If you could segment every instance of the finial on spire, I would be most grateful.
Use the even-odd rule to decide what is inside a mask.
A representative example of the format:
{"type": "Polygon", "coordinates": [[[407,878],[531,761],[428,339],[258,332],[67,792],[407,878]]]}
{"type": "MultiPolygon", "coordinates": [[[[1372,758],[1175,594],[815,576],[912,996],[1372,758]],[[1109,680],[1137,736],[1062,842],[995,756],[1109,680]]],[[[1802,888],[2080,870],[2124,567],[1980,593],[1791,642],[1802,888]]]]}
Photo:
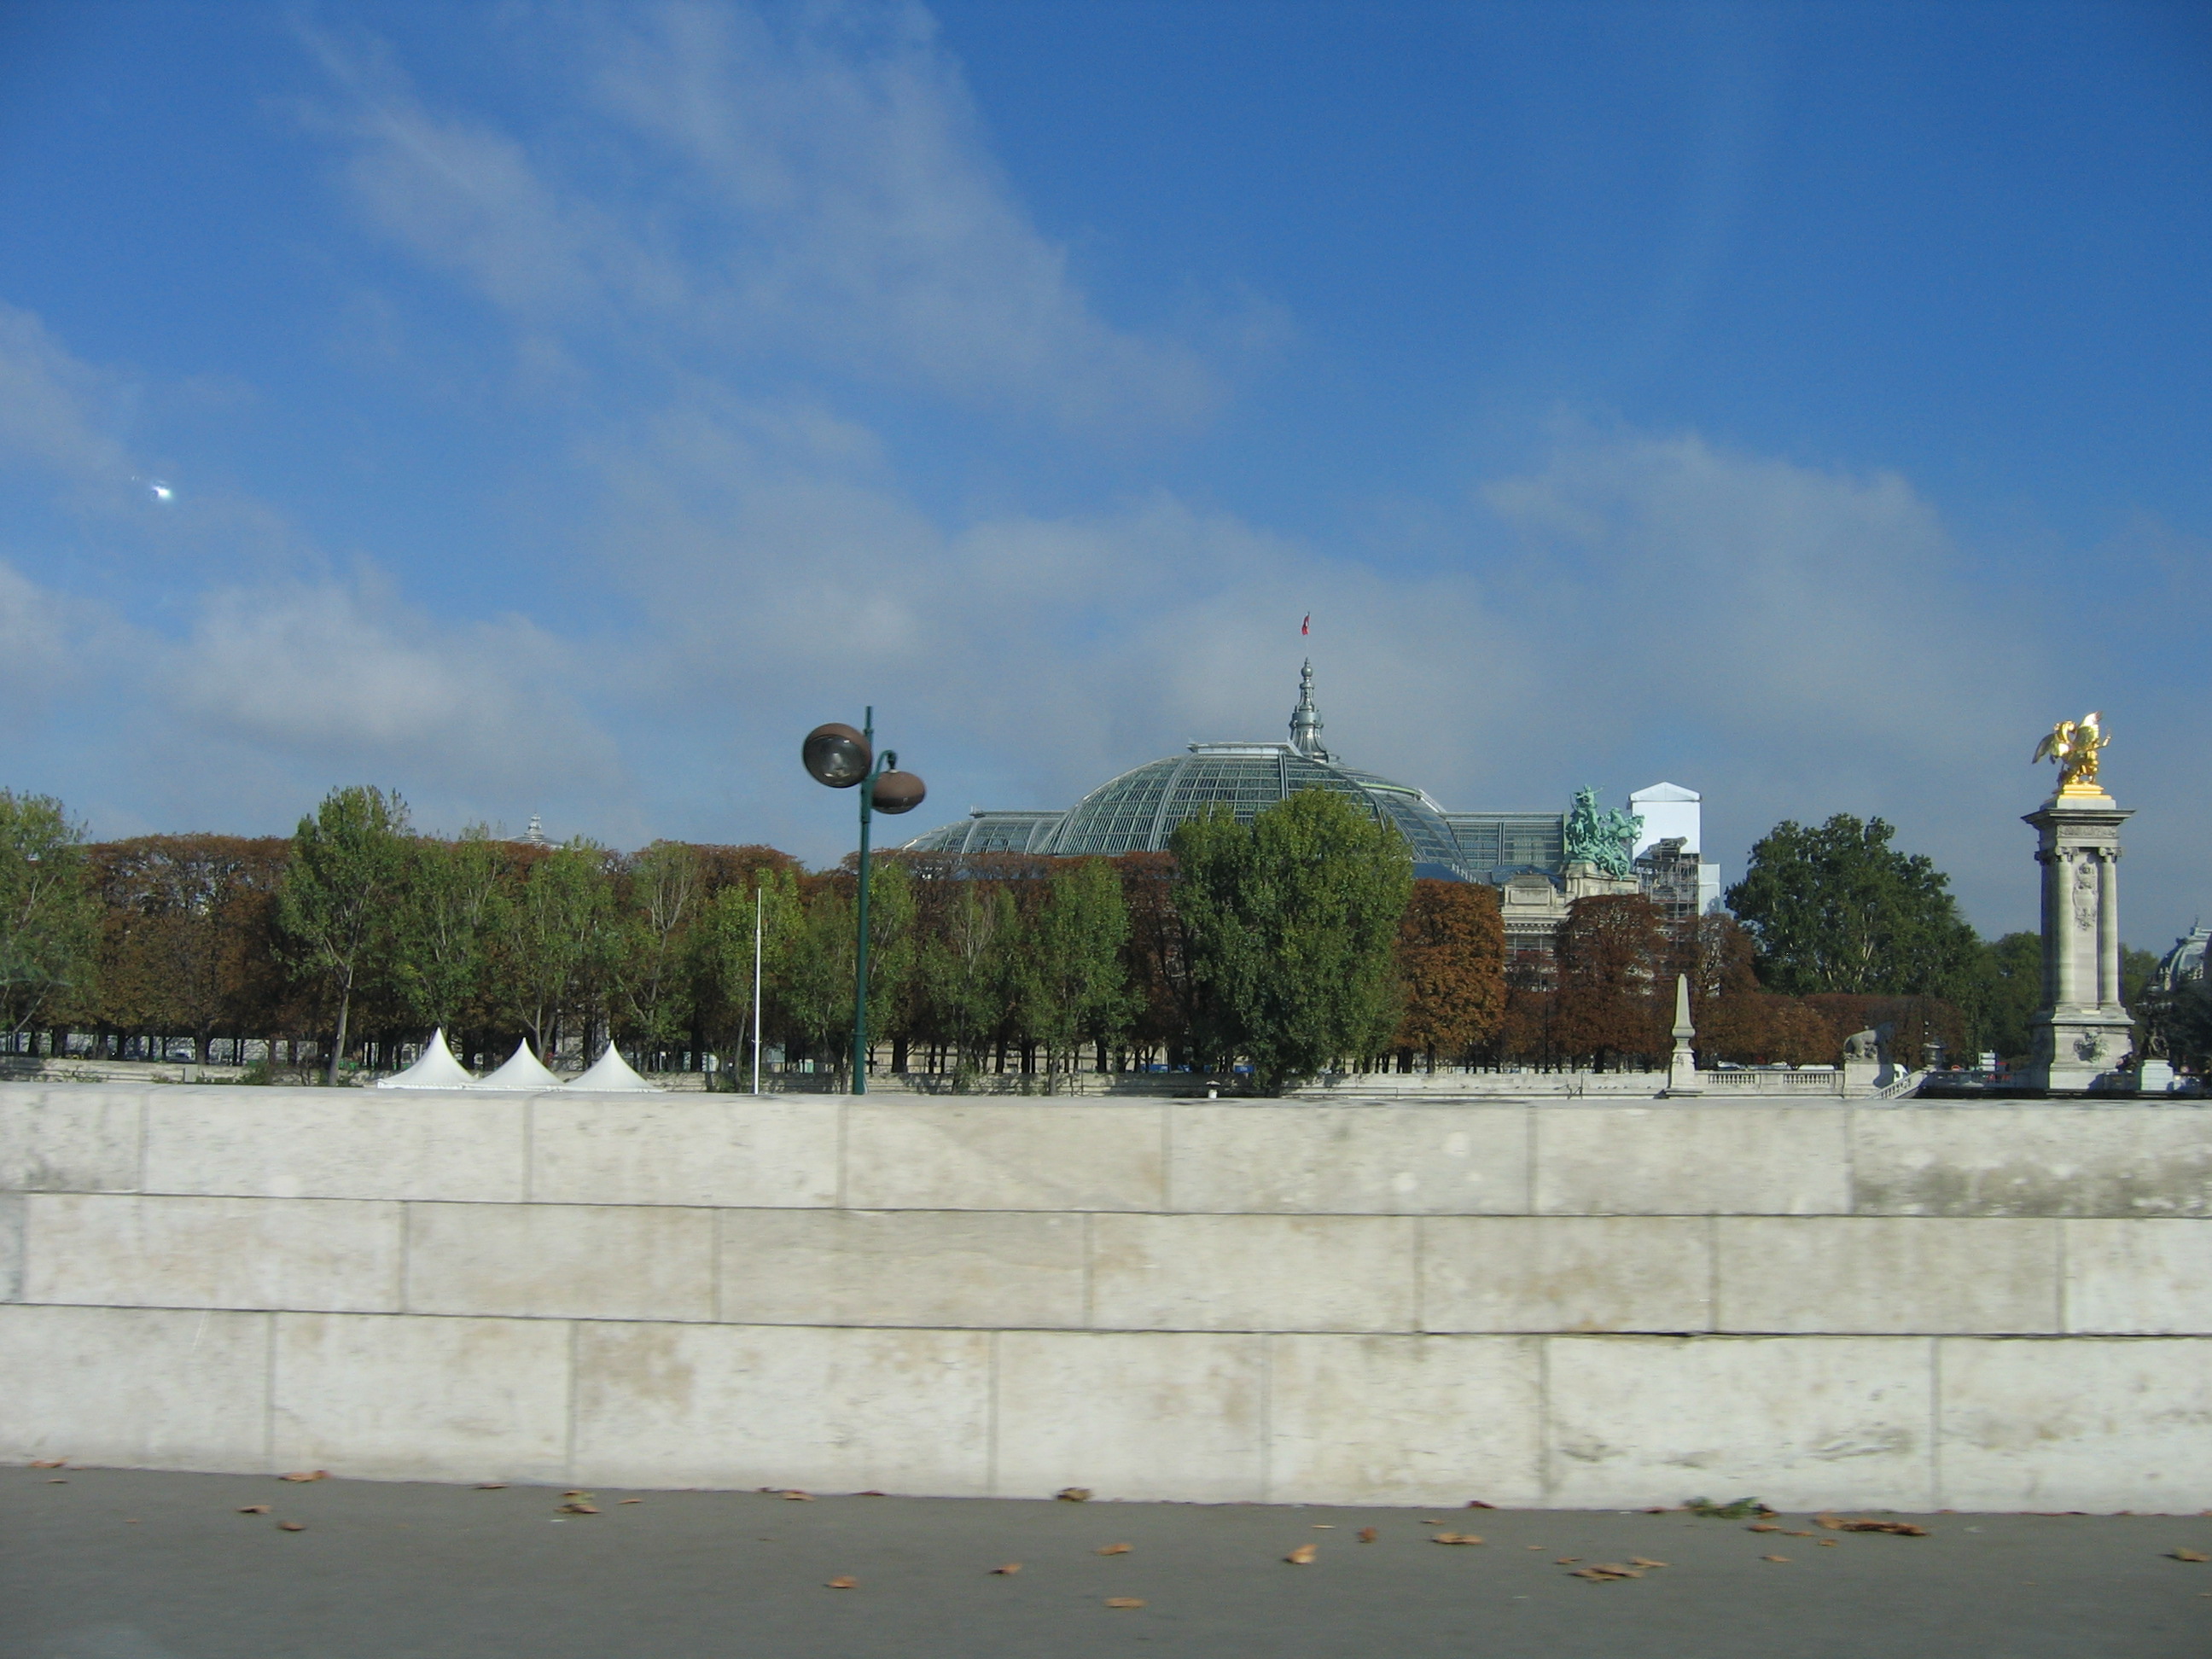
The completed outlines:
{"type": "Polygon", "coordinates": [[[1327,760],[1330,756],[1320,739],[1322,724],[1314,701],[1312,665],[1309,657],[1302,668],[1300,696],[1290,724],[1292,747],[1299,753],[1317,760],[1327,760]]]}

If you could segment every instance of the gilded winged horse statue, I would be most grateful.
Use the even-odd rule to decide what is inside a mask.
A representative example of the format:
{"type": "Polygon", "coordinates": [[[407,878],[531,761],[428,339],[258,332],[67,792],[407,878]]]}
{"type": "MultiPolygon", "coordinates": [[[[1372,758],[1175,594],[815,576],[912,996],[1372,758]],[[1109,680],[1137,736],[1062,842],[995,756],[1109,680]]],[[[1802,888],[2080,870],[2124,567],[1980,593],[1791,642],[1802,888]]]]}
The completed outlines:
{"type": "Polygon", "coordinates": [[[2033,757],[2032,764],[2051,758],[2060,765],[2060,794],[2103,794],[2098,778],[2100,750],[2112,740],[2101,727],[2101,713],[2093,711],[2078,720],[2061,720],[2040,741],[2033,757]]]}

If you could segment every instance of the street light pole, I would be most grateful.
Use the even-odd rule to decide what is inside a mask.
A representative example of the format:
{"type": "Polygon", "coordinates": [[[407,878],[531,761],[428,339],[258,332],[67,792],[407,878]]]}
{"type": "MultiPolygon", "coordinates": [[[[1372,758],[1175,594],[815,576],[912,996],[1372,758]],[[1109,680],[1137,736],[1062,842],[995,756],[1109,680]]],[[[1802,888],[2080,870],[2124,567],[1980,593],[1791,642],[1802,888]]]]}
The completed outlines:
{"type": "Polygon", "coordinates": [[[829,787],[860,787],[860,842],[853,1062],[853,1092],[866,1093],[867,1051],[866,1000],[869,977],[869,910],[872,817],[876,811],[896,815],[914,810],[926,797],[926,787],[921,778],[897,770],[896,752],[886,750],[878,760],[873,750],[872,707],[867,708],[862,731],[831,722],[810,732],[802,750],[803,763],[811,775],[829,787]]]}

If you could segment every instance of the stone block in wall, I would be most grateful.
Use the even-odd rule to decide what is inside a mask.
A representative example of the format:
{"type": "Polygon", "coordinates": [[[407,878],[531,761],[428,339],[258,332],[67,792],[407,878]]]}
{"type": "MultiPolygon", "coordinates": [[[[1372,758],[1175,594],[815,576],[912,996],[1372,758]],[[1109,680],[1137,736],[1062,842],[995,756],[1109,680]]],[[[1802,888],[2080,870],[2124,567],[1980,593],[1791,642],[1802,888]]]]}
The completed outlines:
{"type": "Polygon", "coordinates": [[[735,1323],[1016,1328],[1080,1328],[1085,1321],[1085,1217],[1030,1212],[886,1211],[730,1210],[720,1212],[720,1320],[735,1323]]]}
{"type": "Polygon", "coordinates": [[[2212,1220],[2078,1220],[2060,1221],[2063,1241],[2065,1330],[2072,1333],[2157,1335],[2212,1335],[2212,1220]]]}
{"type": "Polygon", "coordinates": [[[1103,1330],[1411,1331],[1415,1325],[1415,1218],[1363,1216],[1179,1215],[1111,1214],[1091,1218],[1091,1325],[1103,1330]]]}
{"type": "Polygon", "coordinates": [[[24,1300],[33,1302],[216,1309],[395,1311],[399,1308],[402,1206],[385,1201],[35,1194],[26,1200],[24,1300]]]}
{"type": "Polygon", "coordinates": [[[325,1468],[339,1476],[390,1480],[560,1481],[565,1479],[569,1403],[571,1327],[563,1322],[362,1315],[277,1314],[271,1438],[276,1462],[281,1468],[325,1468]]]}
{"type": "Polygon", "coordinates": [[[142,1114],[145,1091],[82,1085],[44,1087],[29,1085],[0,1085],[0,1191],[128,1192],[139,1188],[142,1114]]]}
{"type": "Polygon", "coordinates": [[[2059,1330],[2059,1224],[2042,1219],[2008,1218],[1722,1217],[1716,1219],[1716,1329],[1734,1333],[1920,1334],[2045,1334],[2059,1330]]]}
{"type": "Polygon", "coordinates": [[[2212,1340],[2154,1338],[1980,1340],[1958,1337],[1940,1344],[1942,1504],[1961,1510],[2111,1510],[2194,1514],[2212,1505],[2212,1340]]]}
{"type": "Polygon", "coordinates": [[[416,1204],[407,1206],[406,1309],[411,1313],[543,1318],[616,1318],[705,1321],[714,1319],[714,1218],[711,1211],[663,1206],[451,1204],[416,1204]]]}
{"type": "Polygon", "coordinates": [[[17,1462],[52,1457],[112,1467],[256,1471],[267,1468],[269,1348],[272,1316],[256,1313],[17,1305],[0,1307],[0,1461],[17,1462]]]}
{"type": "Polygon", "coordinates": [[[1068,1486],[1089,1487],[1101,1498],[1217,1502],[1251,1499],[1266,1492],[1266,1337],[1183,1333],[1008,1332],[998,1336],[994,1492],[999,1496],[1042,1498],[1068,1486]]]}
{"type": "Polygon", "coordinates": [[[1523,1337],[1302,1334],[1270,1338],[1268,1493],[1280,1501],[1462,1506],[1474,1498],[1502,1505],[1533,1505],[1542,1502],[1540,1364],[1537,1339],[1523,1337]]]}
{"type": "Polygon", "coordinates": [[[1431,1332],[1696,1332],[1711,1328],[1711,1222],[1704,1217],[1626,1216],[1433,1217],[1422,1219],[1420,1328],[1431,1332]]]}
{"type": "Polygon", "coordinates": [[[834,1206],[837,1201],[840,1102],[830,1097],[715,1095],[685,1098],[642,1094],[615,1097],[540,1096],[532,1103],[530,1197],[538,1202],[762,1207],[834,1206]]]}
{"type": "Polygon", "coordinates": [[[0,1191],[0,1304],[21,1299],[26,1195],[0,1191]]]}
{"type": "Polygon", "coordinates": [[[1163,1198],[1163,1107],[1154,1104],[1072,1104],[1062,1102],[950,1105],[927,1102],[876,1103],[854,1099],[846,1109],[844,1205],[858,1209],[1130,1211],[1160,1209],[1163,1198]]]}
{"type": "Polygon", "coordinates": [[[981,1332],[586,1323],[578,1327],[574,1477],[579,1482],[984,1495],[988,1483],[991,1335],[981,1332]]]}
{"type": "Polygon", "coordinates": [[[1177,1211],[1223,1212],[1443,1214],[1523,1212],[1528,1199],[1527,1109],[1516,1106],[1298,1104],[1180,1104],[1170,1107],[1169,1206],[1177,1211]]]}
{"type": "Polygon", "coordinates": [[[2018,1105],[1952,1104],[1854,1110],[1851,1117],[1855,1213],[1955,1216],[2212,1217],[2212,1111],[2199,1107],[2074,1106],[2040,1103],[2018,1105]]]}
{"type": "Polygon", "coordinates": [[[1534,1209],[1542,1214],[1834,1214],[1848,1212],[1847,1112],[1839,1106],[1804,1103],[1787,1105],[1662,1103],[1638,1106],[1553,1105],[1534,1110],[1534,1209]]]}
{"type": "Polygon", "coordinates": [[[1783,1509],[1813,1510],[1838,1504],[1919,1510],[1935,1507],[1931,1449],[1933,1341],[1919,1338],[1562,1336],[1547,1338],[1547,1503],[1557,1507],[1645,1507],[1703,1495],[1723,1500],[1750,1494],[1783,1509]]]}
{"type": "Polygon", "coordinates": [[[511,1203],[523,1199],[525,1097],[440,1091],[199,1087],[173,1087],[150,1094],[146,1104],[145,1192],[179,1194],[425,1200],[511,1203]]]}

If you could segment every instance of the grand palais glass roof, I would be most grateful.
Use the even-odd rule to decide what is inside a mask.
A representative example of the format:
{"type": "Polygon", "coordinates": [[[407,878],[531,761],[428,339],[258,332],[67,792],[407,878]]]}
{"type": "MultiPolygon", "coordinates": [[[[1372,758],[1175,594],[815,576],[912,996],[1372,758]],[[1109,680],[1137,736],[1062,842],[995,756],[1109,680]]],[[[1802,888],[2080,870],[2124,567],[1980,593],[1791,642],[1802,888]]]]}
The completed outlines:
{"type": "Polygon", "coordinates": [[[1304,665],[1290,743],[1193,743],[1186,754],[1141,764],[1094,789],[1067,811],[980,811],[906,843],[910,850],[1079,856],[1164,850],[1176,826],[1217,804],[1226,805],[1242,823],[1298,790],[1318,787],[1352,796],[1404,836],[1419,874],[1492,881],[1510,868],[1558,869],[1563,823],[1559,813],[1446,813],[1424,791],[1344,765],[1322,744],[1310,662],[1304,665]]]}

